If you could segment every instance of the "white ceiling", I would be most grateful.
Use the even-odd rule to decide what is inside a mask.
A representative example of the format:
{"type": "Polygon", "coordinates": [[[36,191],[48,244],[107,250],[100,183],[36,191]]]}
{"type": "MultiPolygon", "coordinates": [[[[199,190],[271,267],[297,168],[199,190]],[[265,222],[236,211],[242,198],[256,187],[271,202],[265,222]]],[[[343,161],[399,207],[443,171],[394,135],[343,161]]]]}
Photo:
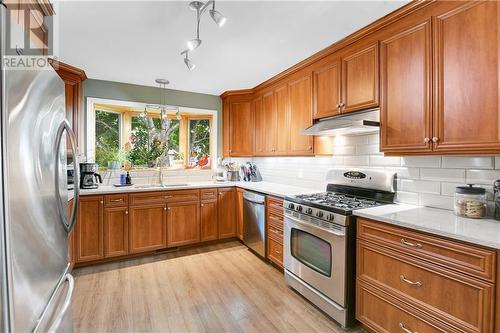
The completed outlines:
{"type": "Polygon", "coordinates": [[[179,53],[185,48],[185,42],[194,37],[195,17],[185,1],[63,1],[58,4],[59,24],[59,54],[62,61],[84,69],[90,78],[154,86],[154,78],[161,77],[167,78],[172,82],[168,88],[220,95],[224,90],[251,88],[307,57],[399,7],[409,1],[216,1],[217,9],[229,19],[223,28],[218,28],[207,13],[202,17],[201,32],[202,45],[190,54],[197,67],[191,72],[187,70],[179,53]]]}

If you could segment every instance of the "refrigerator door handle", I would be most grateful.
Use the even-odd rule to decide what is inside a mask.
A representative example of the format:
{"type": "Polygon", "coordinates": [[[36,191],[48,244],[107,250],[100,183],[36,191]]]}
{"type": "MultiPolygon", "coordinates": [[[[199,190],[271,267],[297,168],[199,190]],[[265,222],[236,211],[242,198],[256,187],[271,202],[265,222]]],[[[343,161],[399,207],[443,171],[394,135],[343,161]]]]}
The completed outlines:
{"type": "Polygon", "coordinates": [[[57,204],[60,217],[61,217],[64,228],[69,233],[72,229],[75,223],[79,198],[79,176],[78,161],[76,145],[76,138],[71,126],[67,120],[63,120],[59,127],[56,135],[55,152],[56,159],[55,168],[55,189],[57,198],[57,204]],[[59,153],[63,135],[65,131],[67,132],[73,155],[74,177],[74,195],[72,211],[70,219],[67,217],[67,213],[59,194],[60,179],[59,170],[60,157],[59,153]]]}
{"type": "Polygon", "coordinates": [[[33,333],[50,333],[54,333],[58,332],[58,330],[71,304],[74,287],[74,280],[73,276],[69,272],[63,277],[51,298],[47,307],[39,320],[37,325],[33,331],[33,333]],[[56,298],[57,291],[64,282],[68,282],[68,287],[66,295],[64,300],[61,306],[61,310],[55,317],[48,329],[45,329],[43,323],[43,318],[48,316],[48,309],[50,305],[54,300],[55,296],[56,298]]]}

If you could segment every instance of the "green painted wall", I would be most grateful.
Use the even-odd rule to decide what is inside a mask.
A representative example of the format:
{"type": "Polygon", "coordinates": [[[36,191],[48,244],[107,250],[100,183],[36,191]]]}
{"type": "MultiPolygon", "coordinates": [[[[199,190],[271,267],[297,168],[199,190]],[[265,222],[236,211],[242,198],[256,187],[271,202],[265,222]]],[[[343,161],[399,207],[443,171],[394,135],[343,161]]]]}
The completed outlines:
{"type": "MultiPolygon", "coordinates": [[[[92,79],[88,79],[83,82],[83,87],[84,119],[86,119],[86,105],[87,97],[146,103],[159,103],[160,93],[160,88],[108,81],[92,79]]],[[[219,154],[222,154],[222,102],[219,96],[169,89],[167,89],[166,96],[168,104],[178,106],[214,110],[218,110],[218,126],[217,141],[219,154]]],[[[85,133],[87,132],[85,126],[85,133]]]]}

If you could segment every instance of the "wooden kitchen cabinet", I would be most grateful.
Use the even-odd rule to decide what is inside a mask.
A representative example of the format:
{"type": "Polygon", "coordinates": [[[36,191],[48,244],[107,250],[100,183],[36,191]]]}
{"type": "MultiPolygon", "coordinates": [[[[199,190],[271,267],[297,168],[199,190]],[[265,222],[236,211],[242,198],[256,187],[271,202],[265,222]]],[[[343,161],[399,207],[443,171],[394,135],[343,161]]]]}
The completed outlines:
{"type": "Polygon", "coordinates": [[[266,113],[263,104],[263,96],[259,96],[252,101],[252,105],[254,114],[254,127],[255,125],[254,134],[254,155],[261,156],[265,155],[266,147],[267,137],[265,129],[266,125],[266,113]]]}
{"type": "Polygon", "coordinates": [[[187,202],[169,203],[167,209],[167,244],[169,247],[186,245],[200,242],[200,219],[199,212],[200,204],[196,200],[195,202],[187,202]]]}
{"type": "Polygon", "coordinates": [[[378,41],[367,46],[363,45],[353,44],[342,51],[342,93],[341,112],[346,113],[370,108],[377,107],[379,103],[379,76],[378,41]]]}
{"type": "Polygon", "coordinates": [[[201,241],[206,241],[217,240],[219,236],[218,235],[218,207],[217,200],[211,200],[209,201],[202,201],[200,205],[201,207],[200,212],[201,210],[201,241]]]}
{"type": "Polygon", "coordinates": [[[79,200],[78,214],[75,233],[76,231],[76,256],[75,260],[77,263],[96,260],[104,258],[103,229],[103,216],[104,200],[103,196],[82,196],[79,200]]]}
{"type": "MultiPolygon", "coordinates": [[[[70,270],[73,270],[75,264],[76,258],[75,247],[76,241],[75,236],[76,238],[75,226],[74,226],[70,233],[68,238],[69,242],[69,254],[70,266],[70,270]]],[[[74,203],[74,199],[71,199],[68,203],[68,216],[71,216],[74,203]]]]}
{"type": "Polygon", "coordinates": [[[431,134],[432,130],[431,82],[432,72],[432,49],[431,20],[429,19],[409,26],[405,21],[397,22],[396,34],[392,29],[380,43],[381,98],[381,150],[385,152],[432,152],[431,134]]]}
{"type": "Polygon", "coordinates": [[[129,213],[127,205],[120,207],[108,207],[104,208],[104,257],[111,257],[127,255],[129,251],[129,213]]]}
{"type": "Polygon", "coordinates": [[[357,222],[357,300],[357,319],[370,328],[387,330],[394,325],[394,320],[411,323],[413,327],[423,324],[424,318],[429,318],[429,322],[444,332],[493,332],[495,302],[496,256],[495,251],[410,230],[360,218],[357,222]],[[403,303],[410,317],[399,312],[396,318],[390,318],[389,313],[395,311],[388,306],[396,307],[403,303]],[[371,295],[365,294],[365,290],[375,290],[371,295]],[[392,300],[386,305],[388,299],[392,300]]]}
{"type": "Polygon", "coordinates": [[[282,84],[284,85],[279,86],[274,89],[274,119],[275,123],[273,140],[274,139],[273,151],[274,155],[287,155],[289,144],[290,138],[288,129],[290,125],[289,97],[287,84],[282,84]]]}
{"type": "Polygon", "coordinates": [[[166,223],[167,216],[166,212],[167,210],[166,203],[153,203],[151,204],[143,204],[139,206],[133,206],[129,208],[130,228],[129,247],[130,253],[135,253],[146,252],[164,248],[167,246],[166,223]]]}
{"type": "Polygon", "coordinates": [[[500,36],[500,5],[497,1],[471,2],[458,2],[459,6],[450,8],[434,17],[434,37],[433,44],[435,53],[434,74],[434,126],[433,135],[434,151],[464,153],[470,152],[487,153],[500,153],[500,92],[499,88],[500,36]]]}
{"type": "Polygon", "coordinates": [[[230,96],[226,106],[229,110],[227,113],[229,120],[228,124],[229,126],[229,156],[252,156],[254,147],[254,114],[252,106],[252,94],[245,94],[238,96],[230,96]]]}
{"type": "Polygon", "coordinates": [[[276,122],[274,106],[274,100],[273,91],[271,90],[265,92],[254,100],[255,122],[255,148],[254,155],[261,156],[273,155],[274,153],[276,126],[276,122]]]}
{"type": "Polygon", "coordinates": [[[339,56],[336,56],[325,65],[313,72],[314,80],[314,118],[322,118],[340,114],[341,82],[341,64],[339,56]]]}
{"type": "Polygon", "coordinates": [[[236,188],[236,194],[237,196],[236,201],[237,231],[237,237],[241,240],[243,240],[244,225],[243,216],[243,201],[244,203],[243,196],[244,190],[240,188],[236,188]]]}
{"type": "Polygon", "coordinates": [[[271,196],[266,196],[266,230],[267,258],[276,265],[281,268],[284,268],[283,262],[284,240],[284,224],[283,203],[283,199],[271,196]]]}
{"type": "Polygon", "coordinates": [[[313,136],[300,134],[303,130],[312,125],[312,74],[307,74],[295,79],[288,83],[289,117],[289,137],[287,155],[313,155],[313,136]]]}
{"type": "Polygon", "coordinates": [[[236,189],[232,188],[218,188],[218,229],[219,239],[228,238],[237,236],[236,211],[236,189]]]}

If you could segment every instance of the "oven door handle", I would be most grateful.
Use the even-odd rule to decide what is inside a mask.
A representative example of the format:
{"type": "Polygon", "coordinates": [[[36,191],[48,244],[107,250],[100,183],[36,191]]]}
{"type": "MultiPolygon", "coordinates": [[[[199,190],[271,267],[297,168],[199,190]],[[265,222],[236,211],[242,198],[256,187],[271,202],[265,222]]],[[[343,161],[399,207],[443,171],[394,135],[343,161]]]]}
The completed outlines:
{"type": "Polygon", "coordinates": [[[315,224],[310,223],[306,223],[300,220],[295,218],[288,215],[285,215],[285,219],[289,219],[295,223],[299,225],[316,229],[341,237],[345,237],[345,231],[335,230],[330,229],[321,227],[315,224]]]}

